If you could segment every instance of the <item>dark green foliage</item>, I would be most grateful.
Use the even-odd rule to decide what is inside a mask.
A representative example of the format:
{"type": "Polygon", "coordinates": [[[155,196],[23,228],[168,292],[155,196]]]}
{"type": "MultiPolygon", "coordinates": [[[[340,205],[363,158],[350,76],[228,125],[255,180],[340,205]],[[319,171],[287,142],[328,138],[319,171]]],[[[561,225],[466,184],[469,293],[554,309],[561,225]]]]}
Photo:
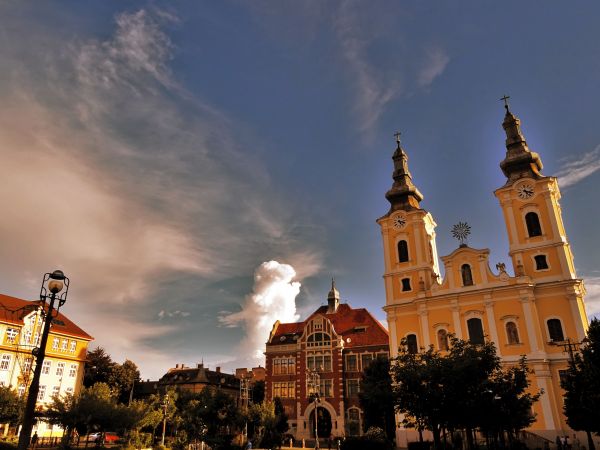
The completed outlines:
{"type": "Polygon", "coordinates": [[[265,393],[265,382],[263,381],[258,381],[253,385],[252,390],[252,399],[253,403],[261,403],[264,401],[265,393]]]}
{"type": "Polygon", "coordinates": [[[434,447],[441,447],[441,433],[445,430],[465,430],[468,449],[474,448],[473,433],[477,429],[486,433],[491,442],[503,441],[506,434],[511,441],[517,432],[530,425],[534,420],[530,408],[540,395],[529,393],[528,369],[524,357],[514,366],[503,369],[493,343],[475,344],[451,336],[451,346],[448,354],[442,354],[431,347],[427,351],[419,353],[409,353],[404,342],[392,371],[396,384],[394,390],[397,411],[405,415],[405,426],[416,428],[420,434],[424,430],[430,430],[434,437],[434,447]]]}
{"type": "Polygon", "coordinates": [[[575,430],[586,432],[588,439],[588,449],[593,450],[595,448],[592,437],[592,433],[600,434],[600,321],[593,319],[590,324],[587,337],[587,345],[583,346],[580,354],[575,353],[565,376],[561,382],[561,386],[565,391],[564,410],[569,426],[575,430]]]}
{"type": "Polygon", "coordinates": [[[0,423],[8,423],[12,425],[17,424],[24,408],[24,398],[19,398],[18,394],[13,390],[10,387],[0,386],[0,423]]]}
{"type": "Polygon", "coordinates": [[[97,383],[105,383],[109,386],[119,402],[124,403],[128,402],[135,382],[140,381],[140,373],[135,363],[127,359],[121,364],[114,362],[101,346],[88,353],[84,377],[84,387],[90,387],[97,383]]]}
{"type": "Polygon", "coordinates": [[[395,433],[394,402],[392,387],[392,381],[390,373],[390,364],[388,359],[379,357],[371,362],[371,363],[364,372],[359,397],[361,407],[364,413],[363,420],[363,425],[365,431],[371,427],[378,427],[385,430],[388,439],[393,440],[395,433]]]}
{"type": "Polygon", "coordinates": [[[343,450],[392,450],[394,446],[391,440],[388,439],[383,429],[375,427],[370,427],[363,436],[349,437],[342,441],[341,448],[343,450]]]}

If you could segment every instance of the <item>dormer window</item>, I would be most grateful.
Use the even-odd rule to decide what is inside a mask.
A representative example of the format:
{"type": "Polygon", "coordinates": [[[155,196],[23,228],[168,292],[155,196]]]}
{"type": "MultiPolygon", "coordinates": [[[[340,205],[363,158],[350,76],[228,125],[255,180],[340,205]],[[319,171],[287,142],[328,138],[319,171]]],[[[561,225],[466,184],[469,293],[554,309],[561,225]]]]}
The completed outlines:
{"type": "Polygon", "coordinates": [[[470,265],[468,264],[463,264],[461,267],[461,274],[463,286],[471,286],[474,284],[470,265]]]}

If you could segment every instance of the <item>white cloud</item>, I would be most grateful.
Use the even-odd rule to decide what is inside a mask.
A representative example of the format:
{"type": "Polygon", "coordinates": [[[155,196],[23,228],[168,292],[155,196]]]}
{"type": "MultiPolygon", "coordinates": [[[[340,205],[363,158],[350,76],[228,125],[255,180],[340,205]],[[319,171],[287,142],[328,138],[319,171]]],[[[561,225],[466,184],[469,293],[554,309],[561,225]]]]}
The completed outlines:
{"type": "Polygon", "coordinates": [[[600,168],[600,144],[595,149],[582,155],[582,156],[577,159],[566,160],[562,169],[556,175],[559,179],[560,186],[564,188],[574,185],[598,171],[600,168]]]}
{"type": "Polygon", "coordinates": [[[587,294],[586,295],[585,300],[587,312],[590,318],[594,316],[600,318],[600,277],[596,276],[597,277],[584,277],[584,281],[587,294]]]}
{"type": "Polygon", "coordinates": [[[449,56],[441,49],[436,48],[434,49],[430,49],[425,52],[425,64],[419,71],[417,78],[418,85],[421,87],[429,87],[435,79],[443,73],[450,60],[449,56]]]}
{"type": "MultiPolygon", "coordinates": [[[[176,81],[168,65],[175,49],[163,29],[165,15],[141,11],[117,15],[115,33],[104,40],[91,39],[66,42],[23,22],[25,40],[9,37],[0,41],[0,66],[10,68],[0,89],[0,154],[3,162],[0,202],[7,206],[0,224],[0,283],[5,293],[30,299],[38,289],[41,273],[61,267],[72,280],[71,296],[63,311],[87,331],[118,361],[127,357],[140,363],[144,372],[172,359],[172,354],[151,347],[158,337],[183,332],[164,323],[157,327],[158,312],[153,303],[162,285],[176,277],[190,276],[206,279],[244,275],[256,262],[256,256],[265,245],[277,246],[280,255],[298,253],[299,242],[285,235],[292,212],[287,203],[272,199],[268,175],[246,147],[240,152],[229,118],[186,92],[176,81]],[[1,47],[10,43],[10,52],[1,47]]],[[[181,308],[176,287],[161,304],[163,316],[186,317],[190,312],[181,308]]],[[[315,251],[312,265],[319,265],[319,251],[315,251]]]]}
{"type": "Polygon", "coordinates": [[[249,356],[245,359],[252,364],[264,363],[264,348],[273,324],[278,320],[283,323],[299,321],[299,316],[296,312],[296,304],[295,300],[300,290],[300,283],[294,280],[297,274],[292,266],[274,261],[269,261],[261,264],[255,271],[253,293],[247,296],[241,311],[222,315],[220,321],[228,327],[236,327],[243,324],[246,334],[240,349],[240,354],[249,356]]]}

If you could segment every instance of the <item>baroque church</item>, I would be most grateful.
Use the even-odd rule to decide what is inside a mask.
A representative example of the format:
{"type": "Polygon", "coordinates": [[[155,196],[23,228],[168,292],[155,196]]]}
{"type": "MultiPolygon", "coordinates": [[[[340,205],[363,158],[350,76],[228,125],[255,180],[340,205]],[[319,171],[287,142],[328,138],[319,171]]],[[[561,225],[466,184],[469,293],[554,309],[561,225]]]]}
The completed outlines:
{"type": "MultiPolygon", "coordinates": [[[[404,338],[409,351],[417,352],[432,345],[440,351],[448,350],[448,333],[475,342],[493,341],[504,364],[515,363],[525,354],[531,370],[532,389],[544,391],[533,408],[537,418],[529,431],[551,439],[570,431],[563,414],[563,392],[560,386],[560,375],[568,368],[568,357],[563,344],[579,343],[585,338],[588,322],[584,306],[585,289],[582,280],[577,277],[573,257],[561,215],[559,186],[555,177],[543,175],[540,155],[529,149],[520,126],[520,121],[505,104],[506,113],[502,125],[506,134],[506,155],[499,165],[507,181],[493,192],[502,208],[508,239],[512,269],[498,263],[494,271],[489,264],[489,250],[472,248],[463,243],[449,255],[440,257],[445,269],[441,276],[436,247],[436,225],[433,215],[421,207],[423,197],[413,182],[407,165],[408,158],[398,139],[394,156],[393,186],[385,195],[392,207],[376,222],[381,226],[384,254],[386,302],[384,309],[387,315],[391,356],[396,356],[401,342],[404,338]]],[[[397,445],[403,447],[416,438],[398,422],[397,429],[397,445]]]]}

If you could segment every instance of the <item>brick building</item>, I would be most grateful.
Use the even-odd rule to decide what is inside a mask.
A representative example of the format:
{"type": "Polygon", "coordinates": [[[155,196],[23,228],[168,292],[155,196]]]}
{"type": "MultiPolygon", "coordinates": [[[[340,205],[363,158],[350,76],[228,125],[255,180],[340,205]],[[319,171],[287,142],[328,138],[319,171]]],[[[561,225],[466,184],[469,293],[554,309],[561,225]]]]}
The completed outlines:
{"type": "Polygon", "coordinates": [[[355,309],[344,303],[340,304],[339,293],[332,282],[332,288],[328,295],[328,304],[319,308],[304,321],[295,323],[275,323],[266,346],[266,375],[265,396],[268,401],[280,396],[289,419],[290,431],[296,439],[313,438],[315,429],[315,403],[310,401],[307,380],[308,372],[315,370],[319,375],[320,401],[317,405],[318,429],[319,437],[338,436],[360,433],[362,417],[358,396],[363,369],[376,357],[387,357],[389,353],[389,340],[387,330],[364,308],[355,309]]]}

